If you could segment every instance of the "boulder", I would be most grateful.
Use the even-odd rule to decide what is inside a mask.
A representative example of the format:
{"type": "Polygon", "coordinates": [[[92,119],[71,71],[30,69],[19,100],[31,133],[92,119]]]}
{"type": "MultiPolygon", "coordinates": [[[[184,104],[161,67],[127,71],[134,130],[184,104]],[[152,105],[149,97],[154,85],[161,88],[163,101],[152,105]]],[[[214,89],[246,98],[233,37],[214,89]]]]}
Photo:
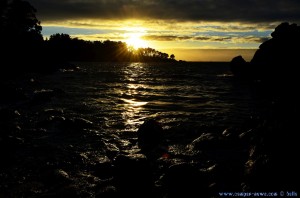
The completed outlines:
{"type": "Polygon", "coordinates": [[[162,156],[166,153],[168,152],[167,144],[166,143],[163,134],[163,129],[159,122],[153,119],[152,119],[145,121],[140,127],[137,132],[138,138],[138,145],[141,150],[141,152],[147,156],[149,158],[158,158],[162,156]]]}
{"type": "Polygon", "coordinates": [[[299,78],[296,78],[298,74],[296,70],[300,62],[299,56],[300,52],[300,47],[299,49],[300,41],[300,27],[296,24],[290,24],[286,22],[279,24],[275,29],[275,31],[271,34],[272,38],[262,43],[259,48],[255,53],[249,64],[240,56],[233,58],[230,64],[232,73],[237,77],[247,78],[261,81],[267,84],[281,88],[292,87],[294,88],[297,83],[299,78]]]}

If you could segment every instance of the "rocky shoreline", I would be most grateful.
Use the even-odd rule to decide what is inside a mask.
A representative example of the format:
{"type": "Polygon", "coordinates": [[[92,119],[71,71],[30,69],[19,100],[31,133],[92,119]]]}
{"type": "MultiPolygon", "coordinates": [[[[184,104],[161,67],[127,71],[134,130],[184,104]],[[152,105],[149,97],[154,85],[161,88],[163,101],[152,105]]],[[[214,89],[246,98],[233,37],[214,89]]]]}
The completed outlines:
{"type": "MultiPolygon", "coordinates": [[[[0,197],[130,197],[168,198],[179,197],[221,197],[219,193],[234,192],[252,193],[256,192],[279,193],[288,191],[293,192],[298,188],[293,178],[299,174],[298,149],[297,143],[299,102],[297,95],[297,77],[285,75],[282,81],[277,81],[280,76],[277,69],[271,73],[275,75],[268,78],[267,74],[273,62],[268,62],[268,67],[258,69],[258,65],[263,66],[265,54],[272,54],[273,48],[265,47],[275,43],[282,43],[279,38],[291,30],[299,30],[299,26],[284,24],[275,30],[274,39],[263,45],[255,57],[252,63],[247,63],[240,57],[235,57],[231,63],[234,83],[247,83],[256,90],[259,97],[263,98],[266,113],[260,117],[251,117],[241,126],[229,126],[225,127],[209,126],[196,129],[188,128],[181,128],[163,129],[162,123],[158,123],[154,120],[150,120],[141,125],[137,133],[118,133],[108,134],[95,122],[82,114],[78,114],[63,108],[51,107],[51,101],[69,97],[64,90],[58,88],[44,87],[39,81],[45,74],[23,74],[19,76],[2,76],[0,84],[0,88],[3,93],[0,102],[0,152],[1,156],[0,175],[0,197]]],[[[59,72],[75,72],[68,69],[59,72]]],[[[287,64],[297,60],[292,58],[287,64]]],[[[280,62],[284,63],[285,57],[280,62]]],[[[291,70],[283,73],[288,74],[291,70]]]]}
{"type": "Polygon", "coordinates": [[[66,96],[63,90],[53,89],[41,89],[33,77],[25,77],[23,81],[19,78],[19,83],[9,86],[3,82],[2,86],[6,89],[6,98],[2,98],[1,103],[0,117],[1,133],[0,140],[2,161],[0,172],[0,197],[119,197],[123,196],[138,197],[191,197],[195,196],[218,197],[220,192],[253,192],[257,191],[274,192],[296,189],[296,185],[290,178],[298,172],[296,141],[297,113],[285,108],[278,103],[271,103],[269,118],[249,118],[243,127],[230,126],[223,128],[206,127],[199,129],[197,134],[193,134],[186,129],[173,129],[163,130],[161,124],[154,123],[139,127],[141,131],[146,131],[142,136],[140,131],[133,133],[123,133],[107,134],[93,122],[84,117],[79,117],[63,109],[48,108],[47,104],[53,99],[66,96]],[[176,130],[187,130],[186,137],[178,137],[176,130]],[[148,136],[149,131],[158,131],[148,136]]]}

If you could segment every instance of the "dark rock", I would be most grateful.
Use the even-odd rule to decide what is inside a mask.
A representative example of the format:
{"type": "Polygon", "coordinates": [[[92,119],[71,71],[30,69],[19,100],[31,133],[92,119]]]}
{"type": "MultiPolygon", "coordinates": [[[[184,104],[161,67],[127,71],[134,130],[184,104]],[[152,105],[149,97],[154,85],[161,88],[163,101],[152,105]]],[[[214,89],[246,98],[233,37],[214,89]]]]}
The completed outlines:
{"type": "Polygon", "coordinates": [[[181,164],[176,164],[169,167],[169,168],[163,176],[160,182],[161,182],[165,189],[166,193],[166,197],[170,198],[181,197],[195,197],[202,196],[206,197],[208,192],[208,178],[206,173],[199,170],[194,166],[188,163],[179,163],[181,164]]]}
{"type": "Polygon", "coordinates": [[[239,138],[242,143],[248,144],[254,140],[257,135],[255,132],[258,131],[254,129],[250,129],[246,131],[241,133],[240,135],[239,133],[239,138]]]}
{"type": "Polygon", "coordinates": [[[203,134],[194,140],[193,140],[191,144],[187,145],[187,148],[193,150],[197,150],[202,151],[200,150],[216,149],[220,147],[220,137],[217,135],[213,133],[203,133],[203,134]]]}
{"type": "Polygon", "coordinates": [[[34,93],[33,100],[36,102],[46,101],[53,97],[55,95],[54,90],[50,90],[43,89],[39,90],[35,90],[34,93]]]}
{"type": "Polygon", "coordinates": [[[276,27],[274,32],[270,35],[274,37],[265,42],[261,44],[259,48],[250,62],[259,78],[266,81],[271,81],[273,82],[278,81],[282,84],[293,82],[297,79],[296,69],[300,62],[300,60],[298,56],[300,52],[299,48],[300,42],[300,27],[295,24],[290,24],[285,22],[281,24],[276,27]]]}
{"type": "Polygon", "coordinates": [[[21,128],[18,124],[20,119],[21,119],[21,115],[19,112],[19,111],[6,108],[4,109],[0,109],[0,137],[5,137],[18,134],[21,130],[21,128]]]}
{"type": "Polygon", "coordinates": [[[92,127],[93,126],[93,122],[90,121],[86,119],[82,118],[75,118],[73,119],[74,125],[74,127],[77,128],[81,129],[86,128],[92,127]]]}
{"type": "Polygon", "coordinates": [[[61,109],[45,109],[44,112],[46,115],[58,116],[62,116],[64,113],[65,112],[61,109]]]}
{"type": "Polygon", "coordinates": [[[141,152],[145,154],[148,158],[158,158],[168,152],[167,149],[167,145],[165,141],[163,133],[164,133],[163,129],[159,122],[155,120],[151,119],[144,122],[140,127],[137,132],[138,138],[138,145],[141,150],[141,152]]]}
{"type": "Polygon", "coordinates": [[[116,144],[112,143],[108,143],[108,142],[106,143],[104,142],[106,153],[106,154],[109,158],[113,158],[120,153],[120,149],[119,148],[116,144]]]}
{"type": "Polygon", "coordinates": [[[230,67],[231,71],[234,75],[235,77],[239,77],[248,78],[251,76],[251,71],[249,67],[249,65],[244,59],[241,55],[238,56],[233,58],[230,63],[230,67]]]}
{"type": "Polygon", "coordinates": [[[0,102],[2,103],[6,103],[17,102],[22,101],[27,99],[27,97],[23,89],[21,88],[17,88],[13,86],[6,86],[0,85],[0,89],[2,93],[0,98],[0,102]]]}
{"type": "MultiPolygon", "coordinates": [[[[290,179],[290,175],[299,175],[299,163],[296,157],[299,149],[297,134],[295,130],[298,126],[297,122],[295,120],[296,118],[289,118],[286,122],[286,118],[282,118],[274,123],[269,121],[256,130],[253,141],[250,142],[251,146],[249,150],[248,159],[245,163],[245,188],[247,191],[262,190],[274,191],[276,189],[288,190],[289,189],[297,189],[296,183],[290,179]]],[[[284,115],[282,116],[286,117],[289,115],[284,115]]]]}
{"type": "Polygon", "coordinates": [[[288,88],[285,86],[294,86],[298,81],[298,75],[297,68],[300,63],[299,55],[300,51],[299,44],[300,46],[300,26],[294,24],[290,24],[286,22],[281,24],[276,27],[274,32],[271,34],[272,38],[268,40],[261,44],[258,50],[257,50],[248,66],[241,56],[238,56],[232,59],[231,64],[231,69],[233,74],[238,77],[248,78],[262,81],[271,85],[277,88],[282,85],[282,88],[288,88]]]}
{"type": "Polygon", "coordinates": [[[61,169],[56,169],[58,170],[55,170],[54,174],[57,179],[58,180],[62,181],[69,182],[70,176],[69,178],[69,174],[65,171],[61,169]]]}
{"type": "Polygon", "coordinates": [[[238,132],[235,128],[231,127],[233,128],[228,128],[223,131],[222,134],[224,136],[227,138],[237,138],[238,136],[239,130],[238,132]]]}
{"type": "Polygon", "coordinates": [[[139,154],[133,154],[129,155],[119,155],[115,158],[114,162],[115,170],[115,175],[117,186],[116,186],[118,190],[122,195],[126,195],[130,197],[153,197],[152,192],[153,194],[153,185],[152,170],[150,164],[145,155],[139,154]]]}
{"type": "Polygon", "coordinates": [[[47,116],[47,114],[45,120],[40,121],[37,126],[40,127],[48,129],[49,131],[57,133],[57,132],[61,132],[66,134],[71,133],[78,133],[76,134],[82,133],[84,129],[90,128],[93,126],[93,122],[90,121],[83,118],[66,118],[62,116],[47,116]]]}
{"type": "Polygon", "coordinates": [[[120,196],[117,191],[117,189],[113,186],[106,186],[106,187],[99,190],[96,194],[96,198],[116,198],[120,197],[120,196]]]}
{"type": "Polygon", "coordinates": [[[95,168],[94,166],[95,171],[94,171],[96,176],[98,176],[98,177],[106,179],[106,178],[110,178],[113,174],[114,168],[113,170],[112,163],[110,162],[104,162],[102,163],[96,164],[95,168]]]}
{"type": "Polygon", "coordinates": [[[45,183],[47,183],[49,185],[64,185],[69,184],[71,183],[71,179],[68,173],[62,169],[54,169],[46,171],[45,171],[44,175],[43,175],[45,183]]]}

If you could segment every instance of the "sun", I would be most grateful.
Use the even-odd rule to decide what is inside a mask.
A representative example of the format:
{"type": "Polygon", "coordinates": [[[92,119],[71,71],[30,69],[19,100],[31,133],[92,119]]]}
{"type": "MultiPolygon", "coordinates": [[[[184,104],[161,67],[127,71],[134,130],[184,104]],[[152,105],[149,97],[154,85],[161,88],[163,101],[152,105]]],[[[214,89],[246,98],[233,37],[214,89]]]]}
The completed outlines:
{"type": "Polygon", "coordinates": [[[130,46],[132,46],[134,49],[145,48],[148,46],[147,42],[141,38],[142,36],[142,34],[140,33],[132,33],[128,34],[128,37],[125,42],[130,46]]]}

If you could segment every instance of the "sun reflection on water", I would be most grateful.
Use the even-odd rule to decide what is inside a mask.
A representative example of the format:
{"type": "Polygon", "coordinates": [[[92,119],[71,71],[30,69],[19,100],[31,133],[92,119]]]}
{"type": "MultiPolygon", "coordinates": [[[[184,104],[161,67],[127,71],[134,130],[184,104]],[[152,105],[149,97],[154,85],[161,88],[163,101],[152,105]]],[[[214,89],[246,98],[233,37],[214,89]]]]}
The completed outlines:
{"type": "Polygon", "coordinates": [[[146,117],[145,107],[144,106],[148,104],[149,101],[144,101],[140,98],[144,98],[141,96],[147,95],[147,92],[145,90],[146,86],[139,82],[140,78],[145,74],[146,67],[145,69],[142,64],[138,63],[132,63],[125,68],[124,73],[124,77],[127,82],[131,82],[126,84],[124,92],[122,98],[120,98],[123,103],[122,102],[122,107],[123,111],[122,114],[122,118],[127,129],[131,130],[129,129],[135,128],[143,122],[143,121],[146,117]]]}
{"type": "Polygon", "coordinates": [[[123,101],[127,103],[127,104],[124,105],[127,106],[129,108],[135,108],[140,107],[147,104],[149,102],[142,102],[133,100],[123,99],[122,98],[123,101]]]}

